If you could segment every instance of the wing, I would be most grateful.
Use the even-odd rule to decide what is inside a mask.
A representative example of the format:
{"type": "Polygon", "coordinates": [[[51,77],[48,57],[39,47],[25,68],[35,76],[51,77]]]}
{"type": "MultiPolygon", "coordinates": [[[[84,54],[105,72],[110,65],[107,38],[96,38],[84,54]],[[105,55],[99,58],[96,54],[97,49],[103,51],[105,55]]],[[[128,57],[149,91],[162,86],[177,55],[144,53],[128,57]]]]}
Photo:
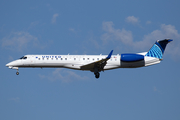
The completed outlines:
{"type": "Polygon", "coordinates": [[[89,70],[93,72],[95,68],[99,70],[97,71],[103,71],[104,70],[104,66],[106,65],[108,60],[110,59],[113,52],[113,49],[106,58],[92,63],[85,65],[81,66],[81,70],[89,70]]]}

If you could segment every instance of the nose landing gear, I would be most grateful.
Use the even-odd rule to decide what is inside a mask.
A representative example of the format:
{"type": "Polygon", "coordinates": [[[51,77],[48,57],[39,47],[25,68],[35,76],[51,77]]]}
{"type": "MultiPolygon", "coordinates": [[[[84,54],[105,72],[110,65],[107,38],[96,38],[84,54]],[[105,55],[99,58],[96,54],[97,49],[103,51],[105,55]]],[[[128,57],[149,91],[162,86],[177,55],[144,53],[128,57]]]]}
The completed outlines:
{"type": "Polygon", "coordinates": [[[19,75],[18,68],[16,74],[17,75],[19,75]]]}

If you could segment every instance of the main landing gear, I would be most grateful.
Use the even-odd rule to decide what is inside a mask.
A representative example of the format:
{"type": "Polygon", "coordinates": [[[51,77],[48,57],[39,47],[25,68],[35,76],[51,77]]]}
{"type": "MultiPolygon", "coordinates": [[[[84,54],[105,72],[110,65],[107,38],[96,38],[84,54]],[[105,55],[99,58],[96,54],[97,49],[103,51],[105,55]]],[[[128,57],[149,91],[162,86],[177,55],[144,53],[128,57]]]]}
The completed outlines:
{"type": "Polygon", "coordinates": [[[100,73],[99,72],[95,72],[97,73],[94,73],[96,78],[99,78],[100,77],[100,73]]]}
{"type": "Polygon", "coordinates": [[[100,76],[100,75],[99,71],[97,67],[95,67],[93,72],[94,72],[95,77],[98,79],[100,76]]]}

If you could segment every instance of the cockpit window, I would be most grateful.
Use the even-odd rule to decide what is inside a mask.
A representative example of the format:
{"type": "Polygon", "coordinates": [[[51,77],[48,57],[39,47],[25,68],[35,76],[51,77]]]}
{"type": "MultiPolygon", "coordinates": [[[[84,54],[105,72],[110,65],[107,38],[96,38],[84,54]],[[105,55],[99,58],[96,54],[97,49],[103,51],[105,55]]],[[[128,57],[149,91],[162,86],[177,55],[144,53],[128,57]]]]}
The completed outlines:
{"type": "Polygon", "coordinates": [[[28,58],[24,56],[19,59],[26,59],[28,58]]]}

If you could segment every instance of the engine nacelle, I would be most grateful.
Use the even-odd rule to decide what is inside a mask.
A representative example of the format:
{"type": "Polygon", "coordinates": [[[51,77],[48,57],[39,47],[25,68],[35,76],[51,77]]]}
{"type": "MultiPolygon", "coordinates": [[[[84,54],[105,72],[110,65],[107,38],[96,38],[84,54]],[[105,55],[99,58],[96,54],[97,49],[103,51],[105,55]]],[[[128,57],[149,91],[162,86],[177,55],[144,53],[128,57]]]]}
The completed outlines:
{"type": "Polygon", "coordinates": [[[124,62],[135,62],[139,61],[144,60],[144,56],[139,54],[121,54],[121,61],[124,62]]]}

